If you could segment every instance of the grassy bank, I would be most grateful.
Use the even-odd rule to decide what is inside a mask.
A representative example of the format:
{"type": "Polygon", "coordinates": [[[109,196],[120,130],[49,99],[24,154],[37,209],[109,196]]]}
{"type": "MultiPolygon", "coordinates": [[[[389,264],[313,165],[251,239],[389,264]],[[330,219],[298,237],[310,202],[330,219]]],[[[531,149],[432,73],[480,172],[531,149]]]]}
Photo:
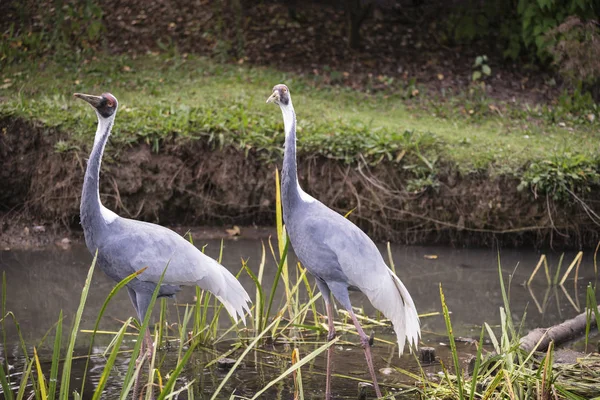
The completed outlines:
{"type": "Polygon", "coordinates": [[[362,156],[373,164],[383,159],[397,160],[404,151],[421,153],[432,165],[437,160],[454,163],[461,172],[487,170],[497,173],[521,175],[528,162],[553,159],[566,153],[577,154],[589,162],[596,161],[599,135],[597,122],[564,125],[569,120],[548,122],[548,109],[519,110],[490,102],[477,96],[457,96],[450,101],[417,99],[406,101],[404,92],[395,90],[388,93],[368,94],[335,87],[319,87],[314,80],[262,68],[218,64],[198,57],[148,55],[136,58],[103,56],[77,66],[49,62],[39,67],[31,65],[7,67],[2,72],[0,113],[39,121],[70,133],[69,139],[55,145],[58,152],[88,146],[96,125],[89,109],[70,97],[73,92],[99,93],[110,90],[121,102],[112,144],[117,145],[142,141],[150,142],[158,152],[162,141],[176,136],[184,140],[207,138],[218,146],[233,144],[245,149],[254,149],[271,160],[279,159],[283,137],[279,112],[263,103],[275,83],[285,82],[291,88],[298,117],[300,151],[356,163],[362,156]]]}
{"type": "Polygon", "coordinates": [[[342,214],[355,208],[352,218],[375,238],[408,243],[452,243],[490,245],[500,234],[507,239],[505,245],[548,244],[571,246],[593,246],[598,242],[594,199],[600,178],[597,119],[577,117],[562,106],[531,106],[494,102],[475,90],[449,98],[429,97],[412,83],[390,85],[388,90],[367,93],[321,83],[317,75],[309,78],[260,67],[218,63],[194,56],[151,54],[134,58],[107,55],[75,65],[53,61],[9,66],[1,71],[0,118],[5,140],[0,143],[0,152],[5,156],[0,179],[9,190],[0,197],[3,210],[27,209],[42,222],[62,221],[77,226],[78,200],[83,174],[83,161],[90,150],[97,122],[91,110],[71,97],[72,92],[112,92],[121,102],[116,124],[105,158],[101,191],[108,206],[125,216],[168,223],[207,224],[273,224],[271,178],[276,165],[281,163],[284,138],[280,111],[264,103],[275,83],[284,82],[291,88],[298,117],[299,174],[305,188],[342,214]]]}

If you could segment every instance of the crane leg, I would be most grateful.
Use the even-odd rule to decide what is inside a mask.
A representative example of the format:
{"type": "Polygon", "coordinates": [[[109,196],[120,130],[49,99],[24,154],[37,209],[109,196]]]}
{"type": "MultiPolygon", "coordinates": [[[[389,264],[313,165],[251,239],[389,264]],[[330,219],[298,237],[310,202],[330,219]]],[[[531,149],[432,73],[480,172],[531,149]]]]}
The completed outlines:
{"type": "MultiPolygon", "coordinates": [[[[138,303],[137,295],[135,291],[131,288],[127,286],[128,293],[130,297],[132,303],[137,314],[141,325],[144,319],[140,317],[140,313],[138,303]]],[[[139,386],[140,384],[139,375],[135,379],[132,391],[133,391],[132,396],[132,400],[137,400],[140,394],[140,390],[139,386]]],[[[136,361],[136,370],[140,365],[144,360],[144,342],[142,348],[138,357],[136,361]]]]}
{"type": "MultiPolygon", "coordinates": [[[[136,369],[146,360],[146,356],[150,362],[152,356],[153,346],[153,342],[150,333],[149,328],[145,334],[145,335],[140,352],[136,361],[136,369]]],[[[139,373],[134,382],[132,400],[138,400],[141,396],[143,394],[140,390],[140,377],[139,373]]],[[[149,398],[154,399],[153,393],[149,398]]],[[[148,387],[147,390],[152,390],[152,387],[148,387]]],[[[149,374],[153,371],[149,370],[149,374]]],[[[148,366],[150,369],[150,364],[148,366]]]]}
{"type": "MultiPolygon", "coordinates": [[[[134,293],[135,297],[135,301],[134,305],[138,314],[139,323],[142,325],[147,312],[152,312],[148,308],[152,296],[145,293],[134,293]]],[[[144,334],[144,337],[138,358],[136,368],[141,363],[143,363],[146,358],[151,359],[154,346],[149,327],[144,334]]],[[[138,375],[134,383],[133,390],[133,395],[132,399],[137,400],[138,396],[141,395],[139,386],[140,382],[140,375],[138,375]]],[[[130,291],[130,295],[133,302],[133,297],[130,291]]],[[[152,390],[152,387],[148,387],[147,390],[152,390]]],[[[153,371],[149,370],[149,374],[153,371]]],[[[150,364],[147,365],[150,369],[150,364]]],[[[154,397],[151,394],[151,399],[154,397]]]]}
{"type": "Polygon", "coordinates": [[[375,373],[369,342],[370,340],[369,336],[366,335],[357,319],[351,307],[348,310],[359,335],[361,344],[363,348],[368,366],[370,374],[372,378],[375,390],[378,398],[382,397],[375,373]]]}
{"type": "Polygon", "coordinates": [[[154,349],[154,344],[149,328],[146,330],[145,337],[145,350],[147,354],[148,354],[150,358],[154,349]]]}
{"type": "MultiPolygon", "coordinates": [[[[140,388],[140,374],[138,374],[135,379],[133,387],[132,400],[137,400],[141,397],[140,388]]],[[[136,370],[137,370],[140,364],[144,362],[145,357],[145,353],[144,352],[140,352],[140,354],[137,359],[136,362],[136,370]]]]}
{"type": "MultiPolygon", "coordinates": [[[[327,338],[328,342],[332,340],[336,337],[335,327],[334,325],[333,306],[331,296],[331,291],[327,283],[317,277],[316,282],[325,302],[328,322],[328,333],[327,338]]],[[[331,400],[331,379],[332,367],[333,353],[334,349],[331,345],[327,351],[326,380],[326,389],[325,400],[331,400]]]]}
{"type": "MultiPolygon", "coordinates": [[[[327,351],[326,384],[326,400],[331,400],[331,374],[332,370],[333,350],[333,346],[330,346],[327,351]]],[[[333,317],[333,307],[332,303],[329,298],[326,302],[326,306],[328,321],[328,331],[327,340],[332,341],[336,336],[336,334],[333,317]]]]}

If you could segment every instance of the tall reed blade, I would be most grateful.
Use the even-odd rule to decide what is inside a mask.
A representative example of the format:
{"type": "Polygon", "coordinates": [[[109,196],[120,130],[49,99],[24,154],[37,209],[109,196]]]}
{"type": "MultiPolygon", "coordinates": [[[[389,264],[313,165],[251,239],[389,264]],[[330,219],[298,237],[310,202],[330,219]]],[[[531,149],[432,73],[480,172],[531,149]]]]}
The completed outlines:
{"type": "Polygon", "coordinates": [[[100,322],[110,302],[118,292],[132,280],[138,276],[145,271],[148,267],[145,267],[131,274],[122,280],[116,285],[113,288],[105,300],[96,318],[94,329],[91,336],[90,340],[90,344],[88,350],[88,358],[87,358],[83,376],[81,390],[80,388],[81,393],[84,393],[85,385],[88,369],[90,358],[92,354],[93,347],[96,334],[97,334],[100,322]]]}
{"type": "MultiPolygon", "coordinates": [[[[294,400],[304,400],[302,380],[301,369],[297,369],[296,371],[293,371],[294,385],[294,400]]],[[[300,354],[298,348],[294,348],[292,355],[292,365],[297,364],[300,360],[300,354]]]]}
{"type": "Polygon", "coordinates": [[[2,388],[3,393],[6,399],[7,400],[12,400],[13,398],[13,393],[11,387],[7,378],[7,372],[5,372],[4,365],[0,365],[0,384],[2,388]]]}
{"type": "MultiPolygon", "coordinates": [[[[264,325],[263,319],[264,305],[265,307],[264,292],[261,283],[259,279],[252,271],[248,266],[245,260],[243,260],[242,264],[244,268],[253,281],[257,289],[257,294],[255,304],[256,311],[255,309],[254,327],[257,333],[264,325]]],[[[263,250],[264,252],[264,245],[263,250]]]]}
{"type": "MultiPolygon", "coordinates": [[[[1,299],[2,305],[2,314],[0,317],[0,325],[2,329],[3,344],[4,356],[4,361],[6,368],[7,373],[8,371],[8,360],[6,336],[5,323],[5,319],[7,315],[6,306],[7,287],[6,280],[6,271],[3,271],[2,276],[2,295],[1,299]]],[[[4,374],[4,365],[0,365],[1,370],[0,373],[0,383],[2,383],[3,391],[7,397],[7,400],[12,400],[12,393],[9,388],[10,378],[9,376],[4,374]]]]}
{"type": "Polygon", "coordinates": [[[276,186],[276,226],[278,245],[280,259],[283,260],[282,271],[282,276],[283,278],[287,302],[290,307],[290,317],[292,317],[291,306],[291,298],[289,282],[289,273],[287,261],[287,257],[283,257],[287,247],[289,239],[286,232],[283,219],[280,178],[278,169],[276,168],[275,174],[276,186]]]}
{"type": "Polygon", "coordinates": [[[194,342],[188,349],[185,354],[181,360],[177,365],[175,369],[170,375],[170,377],[160,394],[157,400],[163,400],[167,398],[167,395],[170,399],[172,394],[175,383],[183,369],[183,368],[187,363],[192,354],[196,347],[194,342]]]}
{"type": "Polygon", "coordinates": [[[475,363],[472,373],[471,389],[470,391],[469,400],[473,400],[475,397],[476,390],[479,374],[479,370],[481,365],[481,361],[483,344],[484,334],[485,329],[482,325],[479,342],[477,344],[477,352],[476,356],[475,363]]]}
{"type": "MultiPolygon", "coordinates": [[[[498,252],[498,268],[500,283],[501,292],[505,310],[508,316],[512,316],[510,309],[509,299],[505,285],[502,273],[502,269],[501,264],[500,255],[498,252]]],[[[513,338],[515,335],[515,333],[512,321],[512,318],[508,318],[507,321],[508,326],[507,327],[513,338]]]]}
{"type": "Polygon", "coordinates": [[[263,319],[264,307],[264,291],[262,287],[262,283],[266,262],[266,251],[264,241],[261,241],[261,261],[260,261],[258,274],[255,281],[256,289],[256,300],[260,302],[260,307],[256,305],[255,312],[255,322],[254,326],[255,330],[260,326],[262,326],[260,321],[263,319]]]}
{"type": "Polygon", "coordinates": [[[137,376],[140,372],[141,367],[143,363],[139,363],[136,367],[136,363],[143,341],[144,343],[144,337],[149,325],[152,313],[151,311],[153,308],[157,298],[166,272],[168,268],[168,264],[167,264],[158,281],[148,306],[148,311],[145,316],[138,335],[136,342],[132,351],[128,369],[123,382],[123,387],[120,396],[120,400],[125,400],[133,385],[133,380],[137,378],[137,376]]]}
{"type": "Polygon", "coordinates": [[[58,320],[55,332],[55,338],[52,358],[52,362],[49,382],[48,395],[48,400],[54,400],[56,392],[56,388],[57,384],[60,355],[61,344],[62,336],[62,330],[63,314],[62,309],[59,314],[59,320],[58,320]]]}
{"type": "MultiPolygon", "coordinates": [[[[298,264],[298,269],[300,269],[301,277],[306,289],[309,302],[311,303],[311,307],[313,316],[313,324],[315,327],[320,326],[319,319],[319,315],[317,311],[316,306],[313,300],[315,297],[315,288],[311,287],[306,274],[306,270],[298,264]]],[[[318,296],[320,294],[320,293],[316,295],[318,296]]]]}
{"type": "Polygon", "coordinates": [[[99,380],[93,396],[93,400],[97,400],[101,398],[105,386],[108,381],[109,376],[115,363],[116,359],[121,347],[122,341],[125,335],[127,328],[131,322],[131,318],[129,318],[123,325],[117,334],[115,343],[112,350],[110,355],[105,365],[99,380]]]}
{"type": "MultiPolygon", "coordinates": [[[[27,367],[24,373],[21,378],[21,381],[19,389],[17,393],[16,400],[23,400],[25,397],[25,391],[28,385],[27,385],[31,372],[34,362],[33,358],[27,365],[27,367]]],[[[9,394],[12,396],[12,392],[8,391],[10,392],[4,392],[5,396],[7,394],[9,394]]],[[[7,400],[13,398],[9,396],[8,396],[6,398],[7,400]]]]}
{"type": "Polygon", "coordinates": [[[562,267],[562,263],[564,258],[564,253],[560,256],[556,272],[555,273],[552,284],[555,286],[558,284],[558,280],[560,275],[560,272],[562,267]]]}
{"type": "Polygon", "coordinates": [[[233,374],[246,355],[255,347],[265,334],[269,332],[271,328],[277,324],[282,316],[277,316],[271,323],[271,324],[264,329],[261,333],[257,335],[254,339],[244,351],[238,358],[227,374],[223,379],[209,400],[215,400],[229,379],[233,374]]]}
{"type": "Polygon", "coordinates": [[[275,170],[276,198],[276,228],[278,243],[279,253],[281,257],[283,251],[284,243],[284,231],[282,207],[281,194],[281,188],[280,184],[279,171],[277,167],[275,170]]]}
{"type": "Polygon", "coordinates": [[[60,390],[59,397],[62,400],[68,400],[69,396],[69,385],[71,376],[71,372],[74,348],[84,307],[86,302],[94,270],[96,265],[98,253],[96,252],[88,273],[82,292],[79,305],[75,317],[70,335],[69,343],[65,357],[63,368],[60,390]]]}
{"type": "Polygon", "coordinates": [[[182,357],[183,345],[186,341],[188,333],[187,327],[189,322],[192,318],[193,311],[186,305],[184,313],[183,321],[180,325],[179,333],[180,335],[179,339],[180,345],[177,351],[177,365],[181,362],[182,357]]]}
{"type": "Polygon", "coordinates": [[[444,318],[446,325],[448,337],[454,364],[459,396],[460,400],[464,396],[463,392],[462,381],[462,373],[459,361],[452,327],[449,313],[447,305],[445,301],[445,297],[443,292],[441,282],[439,288],[440,292],[440,296],[444,318]]]}
{"type": "Polygon", "coordinates": [[[252,400],[258,399],[264,392],[274,385],[286,377],[291,373],[297,370],[312,360],[325,351],[339,340],[339,337],[337,337],[332,340],[324,344],[296,363],[294,364],[279,376],[270,382],[253,396],[251,399],[252,400]]]}
{"type": "Polygon", "coordinates": [[[541,399],[551,399],[552,397],[553,375],[552,371],[553,361],[553,350],[554,342],[550,342],[547,351],[544,361],[543,367],[543,371],[541,384],[541,388],[542,392],[540,396],[541,399]]]}
{"type": "MultiPolygon", "coordinates": [[[[267,305],[267,308],[265,314],[266,318],[264,318],[264,325],[266,325],[267,319],[270,313],[275,296],[276,291],[282,272],[285,268],[287,256],[289,245],[289,241],[286,241],[281,257],[279,261],[278,269],[276,273],[267,305]]],[[[263,328],[260,330],[264,330],[264,326],[263,328]]]]}
{"type": "Polygon", "coordinates": [[[586,321],[585,344],[586,352],[587,350],[589,335],[591,329],[592,319],[592,315],[594,316],[597,328],[600,332],[600,311],[598,308],[598,306],[594,288],[591,283],[588,283],[586,294],[586,321]]]}
{"type": "Polygon", "coordinates": [[[577,266],[577,270],[578,270],[582,260],[583,252],[581,251],[580,250],[572,262],[567,269],[567,270],[563,276],[559,284],[563,285],[567,278],[570,273],[575,266],[577,266]]]}
{"type": "Polygon", "coordinates": [[[38,381],[40,394],[42,399],[44,399],[44,400],[48,398],[47,394],[47,390],[45,380],[40,363],[35,345],[33,348],[34,352],[34,357],[36,366],[36,370],[38,375],[38,381]]]}

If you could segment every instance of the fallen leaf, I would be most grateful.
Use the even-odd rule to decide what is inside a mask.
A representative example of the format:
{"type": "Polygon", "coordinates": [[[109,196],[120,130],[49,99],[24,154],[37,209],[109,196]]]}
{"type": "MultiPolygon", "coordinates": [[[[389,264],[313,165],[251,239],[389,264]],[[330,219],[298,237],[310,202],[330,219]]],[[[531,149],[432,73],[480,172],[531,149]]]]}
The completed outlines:
{"type": "Polygon", "coordinates": [[[232,229],[226,229],[227,234],[230,236],[238,236],[241,234],[241,230],[240,230],[239,226],[235,225],[232,229]]]}

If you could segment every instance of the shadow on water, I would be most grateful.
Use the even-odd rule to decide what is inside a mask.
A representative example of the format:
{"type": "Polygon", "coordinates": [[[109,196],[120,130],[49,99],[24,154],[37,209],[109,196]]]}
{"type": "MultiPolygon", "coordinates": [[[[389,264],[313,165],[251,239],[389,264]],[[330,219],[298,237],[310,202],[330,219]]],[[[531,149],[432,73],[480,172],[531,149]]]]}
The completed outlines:
{"type": "MultiPolygon", "coordinates": [[[[409,290],[421,315],[441,311],[438,284],[442,282],[456,336],[478,338],[482,324],[486,322],[493,326],[499,324],[502,301],[498,273],[498,253],[488,249],[457,249],[433,247],[395,246],[392,251],[397,273],[409,290]]],[[[79,302],[79,297],[92,259],[84,245],[75,245],[71,250],[15,251],[0,252],[0,271],[7,274],[7,309],[13,312],[18,320],[25,343],[38,346],[41,359],[50,361],[52,337],[39,347],[40,340],[53,328],[61,308],[65,314],[64,331],[68,331],[79,302]]],[[[582,312],[585,306],[585,286],[595,280],[591,250],[584,255],[577,283],[571,277],[565,284],[565,289],[547,287],[542,271],[530,287],[524,286],[541,254],[532,251],[504,250],[501,254],[505,282],[511,275],[510,300],[515,325],[520,325],[523,314],[527,312],[524,330],[555,324],[582,312]]],[[[229,381],[223,393],[251,396],[290,366],[292,345],[278,342],[249,353],[242,366],[229,381]]],[[[336,398],[357,398],[357,379],[369,380],[362,352],[355,335],[345,333],[335,347],[334,372],[345,377],[334,378],[333,387],[336,398]]],[[[203,367],[230,349],[233,340],[219,343],[216,347],[195,352],[181,378],[181,383],[195,379],[195,391],[200,398],[209,398],[227,372],[213,365],[207,368],[203,367]]],[[[418,372],[418,363],[409,354],[398,359],[397,348],[382,341],[395,342],[392,328],[377,328],[374,358],[383,384],[412,383],[392,368],[399,367],[418,372]]],[[[240,270],[242,257],[248,261],[249,267],[256,272],[261,258],[261,245],[255,240],[225,241],[222,264],[235,274],[240,270]]],[[[94,275],[81,325],[82,330],[91,329],[106,297],[115,284],[98,270],[94,275]]],[[[437,355],[446,365],[450,365],[450,354],[446,345],[445,323],[441,315],[420,318],[423,332],[422,344],[436,348],[437,355]]],[[[317,358],[302,369],[305,399],[323,399],[325,356],[317,358]]],[[[100,327],[106,331],[116,331],[134,311],[126,292],[122,290],[110,303],[100,327]]],[[[23,361],[15,325],[6,320],[6,349],[1,349],[0,357],[8,356],[8,362],[18,370],[23,361]]],[[[127,370],[128,356],[124,354],[113,367],[121,373],[112,374],[104,398],[116,397],[121,389],[121,380],[127,370]]],[[[184,288],[177,298],[177,302],[169,301],[168,313],[170,321],[177,321],[185,304],[193,304],[195,292],[192,288],[184,288]]],[[[92,357],[85,387],[93,391],[103,369],[105,357],[92,357]]],[[[290,378],[266,394],[264,398],[289,398],[294,389],[290,378]]],[[[305,336],[300,351],[304,356],[323,344],[324,337],[305,336]]],[[[366,314],[373,317],[378,314],[359,292],[351,296],[354,307],[363,307],[366,314]]],[[[80,359],[73,366],[72,387],[80,387],[86,360],[80,359]]],[[[177,362],[177,352],[162,350],[164,371],[169,371],[177,362]]],[[[93,351],[100,355],[110,343],[112,335],[97,335],[93,351]]],[[[80,334],[74,353],[87,355],[90,335],[80,334]]],[[[276,266],[272,258],[268,257],[263,282],[273,282],[276,266]]],[[[458,343],[460,355],[465,360],[476,352],[475,344],[458,343]]],[[[249,276],[243,272],[239,280],[254,299],[255,287],[249,276]]],[[[211,240],[205,250],[212,257],[218,257],[220,241],[211,240]]],[[[555,269],[560,255],[548,255],[549,265],[555,269]]],[[[441,369],[438,363],[425,369],[427,373],[435,374],[441,369]]],[[[571,261],[576,254],[565,254],[565,264],[571,261]]],[[[230,324],[228,318],[221,319],[223,329],[230,324]]],[[[323,302],[318,300],[318,311],[323,312],[323,302]]],[[[277,299],[285,296],[280,285],[277,299]]],[[[131,339],[125,347],[134,347],[131,339]]],[[[379,248],[385,254],[385,245],[379,248]]]]}

